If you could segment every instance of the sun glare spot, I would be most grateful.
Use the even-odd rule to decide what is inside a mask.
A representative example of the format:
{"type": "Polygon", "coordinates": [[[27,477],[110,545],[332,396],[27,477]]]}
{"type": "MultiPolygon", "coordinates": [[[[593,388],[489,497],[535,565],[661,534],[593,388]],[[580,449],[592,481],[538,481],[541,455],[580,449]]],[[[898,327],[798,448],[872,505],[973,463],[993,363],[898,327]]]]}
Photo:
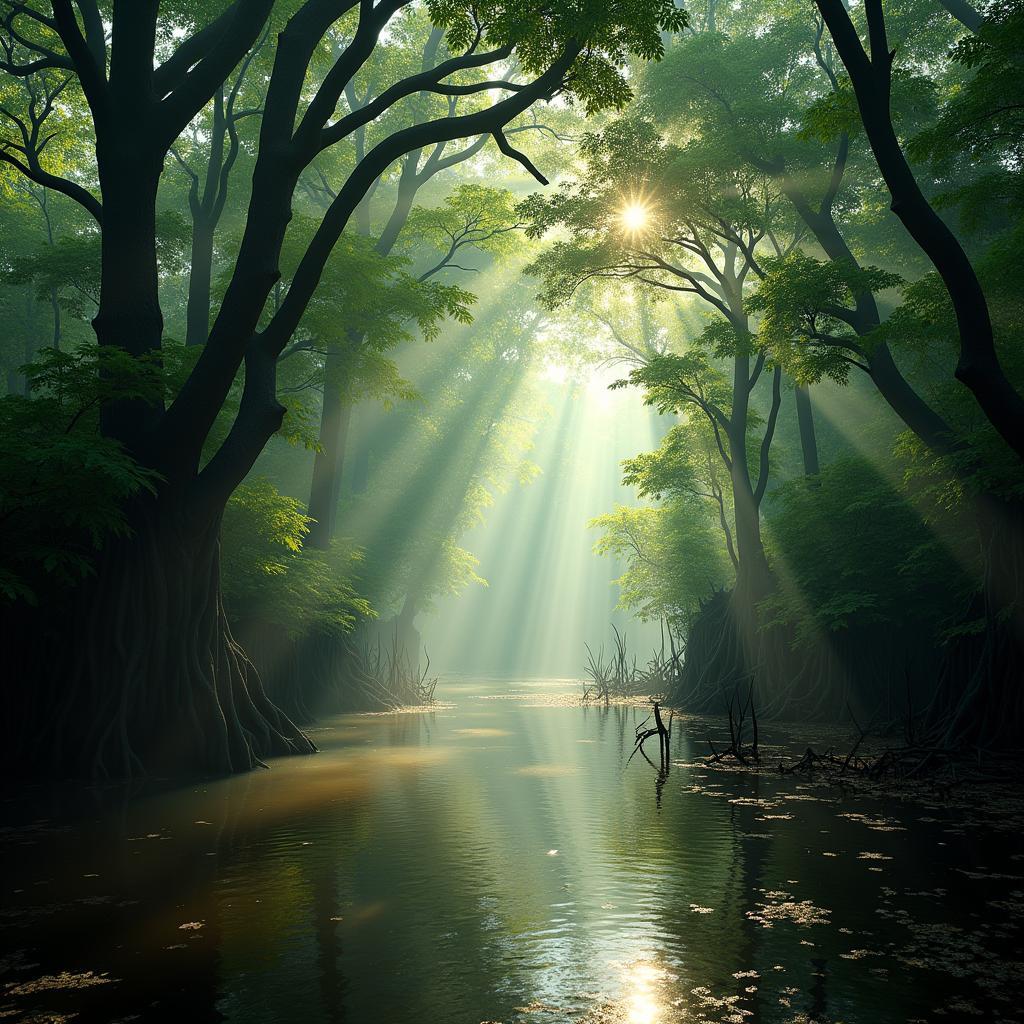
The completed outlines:
{"type": "Polygon", "coordinates": [[[637,233],[645,229],[649,222],[650,212],[646,204],[641,201],[633,200],[626,204],[621,211],[620,220],[624,229],[630,233],[637,233]]]}

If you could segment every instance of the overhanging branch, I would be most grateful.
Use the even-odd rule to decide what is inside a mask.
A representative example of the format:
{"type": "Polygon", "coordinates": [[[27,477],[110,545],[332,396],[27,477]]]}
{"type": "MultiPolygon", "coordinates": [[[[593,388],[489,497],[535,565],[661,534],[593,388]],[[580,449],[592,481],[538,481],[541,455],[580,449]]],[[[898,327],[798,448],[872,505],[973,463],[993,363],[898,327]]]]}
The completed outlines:
{"type": "Polygon", "coordinates": [[[500,128],[491,133],[500,151],[506,156],[518,162],[541,184],[546,186],[551,182],[540,172],[526,154],[514,148],[508,141],[502,129],[500,128]]]}

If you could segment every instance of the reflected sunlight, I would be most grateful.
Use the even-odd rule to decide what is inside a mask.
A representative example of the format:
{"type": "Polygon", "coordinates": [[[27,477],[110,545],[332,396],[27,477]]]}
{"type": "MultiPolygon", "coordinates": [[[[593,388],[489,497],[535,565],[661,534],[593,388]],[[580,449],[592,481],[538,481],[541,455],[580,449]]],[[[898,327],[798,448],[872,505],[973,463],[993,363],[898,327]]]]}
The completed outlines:
{"type": "Polygon", "coordinates": [[[626,1015],[625,1020],[630,1024],[656,1024],[661,1018],[662,1006],[655,989],[656,983],[665,978],[665,971],[649,963],[640,962],[629,966],[627,976],[626,1015]]]}

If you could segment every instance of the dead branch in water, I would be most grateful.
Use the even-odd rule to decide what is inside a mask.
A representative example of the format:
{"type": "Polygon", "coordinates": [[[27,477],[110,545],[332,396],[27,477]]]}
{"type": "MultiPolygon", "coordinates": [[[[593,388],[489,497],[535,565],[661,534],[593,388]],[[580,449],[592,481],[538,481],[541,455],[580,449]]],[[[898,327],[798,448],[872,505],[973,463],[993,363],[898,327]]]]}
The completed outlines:
{"type": "Polygon", "coordinates": [[[730,698],[727,710],[728,714],[730,737],[730,746],[721,752],[716,750],[709,736],[708,743],[712,752],[709,763],[720,763],[726,756],[731,756],[744,765],[760,762],[757,714],[754,699],[754,681],[752,677],[746,698],[741,705],[739,701],[738,686],[730,698]],[[749,746],[744,746],[744,728],[746,716],[749,710],[752,732],[752,741],[749,746]]]}
{"type": "Polygon", "coordinates": [[[653,714],[655,725],[649,728],[644,728],[652,716],[650,715],[636,728],[635,745],[627,761],[627,765],[638,752],[655,768],[667,776],[670,765],[670,748],[672,724],[675,712],[671,712],[667,727],[662,719],[660,701],[652,700],[653,714]],[[655,765],[644,749],[644,742],[655,735],[659,736],[659,757],[660,767],[655,765]]]}

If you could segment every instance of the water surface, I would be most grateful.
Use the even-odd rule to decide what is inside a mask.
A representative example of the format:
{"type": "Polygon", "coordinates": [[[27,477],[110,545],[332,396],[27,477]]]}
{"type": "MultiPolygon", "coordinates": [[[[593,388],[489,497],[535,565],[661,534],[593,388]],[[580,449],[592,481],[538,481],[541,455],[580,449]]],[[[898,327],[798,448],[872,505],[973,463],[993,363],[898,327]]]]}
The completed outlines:
{"type": "Polygon", "coordinates": [[[679,1021],[840,1022],[1019,1019],[1024,976],[1019,954],[1024,868],[1019,806],[998,814],[848,794],[797,779],[710,770],[699,762],[707,748],[703,723],[676,724],[671,775],[661,784],[646,763],[625,764],[643,710],[577,706],[577,683],[465,681],[442,688],[443,707],[421,713],[336,717],[314,730],[321,754],[276,762],[271,771],[163,792],[60,791],[8,793],[3,804],[0,1020],[315,1022],[461,1024],[574,1021],[667,1024],[679,1021]]]}

